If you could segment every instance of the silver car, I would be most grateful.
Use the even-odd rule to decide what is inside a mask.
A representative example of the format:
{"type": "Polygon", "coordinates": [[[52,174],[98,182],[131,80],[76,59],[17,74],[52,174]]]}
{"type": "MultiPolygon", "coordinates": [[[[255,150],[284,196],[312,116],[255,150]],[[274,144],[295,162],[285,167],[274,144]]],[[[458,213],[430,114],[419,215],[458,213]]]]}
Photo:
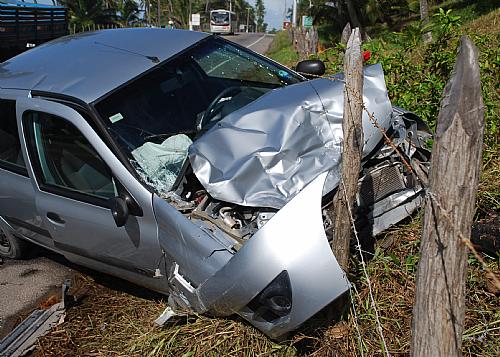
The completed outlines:
{"type": "MultiPolygon", "coordinates": [[[[342,144],[343,86],[342,75],[311,80],[264,57],[218,37],[191,31],[156,29],[121,29],[78,34],[42,45],[0,64],[0,256],[19,259],[33,243],[62,254],[69,260],[169,295],[169,302],[175,306],[223,316],[237,313],[270,337],[277,338],[294,329],[349,289],[349,283],[330,249],[331,221],[328,210],[339,181],[342,144]]],[[[365,67],[364,100],[369,112],[374,113],[379,125],[390,135],[393,145],[385,144],[381,130],[375,127],[366,113],[363,118],[365,141],[358,199],[358,221],[372,237],[404,218],[421,205],[424,188],[402,161],[402,157],[425,169],[430,154],[421,146],[429,134],[425,125],[416,115],[390,105],[380,65],[365,67]]]]}

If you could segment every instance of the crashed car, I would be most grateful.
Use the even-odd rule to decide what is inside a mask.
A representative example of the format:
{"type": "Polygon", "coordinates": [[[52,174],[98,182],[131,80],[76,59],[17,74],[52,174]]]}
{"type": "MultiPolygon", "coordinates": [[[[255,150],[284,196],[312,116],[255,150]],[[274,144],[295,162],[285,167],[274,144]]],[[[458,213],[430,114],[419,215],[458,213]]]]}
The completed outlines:
{"type": "MultiPolygon", "coordinates": [[[[350,284],[329,247],[332,226],[329,208],[339,182],[342,147],[343,75],[312,80],[262,56],[218,37],[198,32],[157,29],[122,29],[84,33],[59,39],[33,49],[0,64],[0,254],[5,257],[20,258],[30,242],[64,255],[71,261],[169,295],[169,302],[177,307],[222,316],[237,313],[266,334],[275,339],[296,328],[349,289],[350,284]]],[[[364,146],[357,201],[358,216],[372,236],[403,219],[421,205],[425,187],[404,164],[403,158],[425,171],[430,155],[422,146],[429,133],[424,123],[414,114],[390,105],[380,64],[364,68],[364,99],[367,111],[374,114],[378,127],[363,113],[364,146]],[[382,128],[393,143],[384,140],[382,128]]]]}

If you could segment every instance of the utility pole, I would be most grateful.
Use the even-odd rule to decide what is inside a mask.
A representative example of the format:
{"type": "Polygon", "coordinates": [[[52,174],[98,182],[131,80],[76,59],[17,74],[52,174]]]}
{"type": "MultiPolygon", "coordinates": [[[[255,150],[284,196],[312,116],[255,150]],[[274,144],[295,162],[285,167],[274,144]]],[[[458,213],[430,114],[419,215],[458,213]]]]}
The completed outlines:
{"type": "Polygon", "coordinates": [[[292,0],[293,2],[292,22],[292,27],[296,27],[297,25],[297,0],[292,0]]]}
{"type": "Polygon", "coordinates": [[[157,21],[158,27],[161,27],[161,24],[160,19],[161,21],[160,13],[161,9],[160,11],[161,4],[160,6],[160,0],[157,0],[157,21]]]}
{"type": "Polygon", "coordinates": [[[231,28],[230,32],[231,34],[233,30],[232,25],[232,0],[229,0],[229,24],[230,28],[231,28]]]}
{"type": "Polygon", "coordinates": [[[193,30],[192,17],[192,2],[193,1],[189,0],[189,17],[188,21],[189,25],[189,30],[191,31],[193,30]]]}
{"type": "Polygon", "coordinates": [[[246,29],[246,33],[250,32],[249,31],[249,19],[250,7],[247,7],[247,14],[246,29]]]}
{"type": "Polygon", "coordinates": [[[151,5],[149,0],[147,0],[146,4],[147,18],[148,27],[152,26],[151,25],[151,5]]]}

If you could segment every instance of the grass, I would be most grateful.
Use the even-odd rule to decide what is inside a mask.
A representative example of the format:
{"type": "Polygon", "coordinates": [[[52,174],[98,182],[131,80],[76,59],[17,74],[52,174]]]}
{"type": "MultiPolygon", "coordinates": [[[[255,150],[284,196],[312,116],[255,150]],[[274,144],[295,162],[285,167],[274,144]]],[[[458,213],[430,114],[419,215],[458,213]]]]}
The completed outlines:
{"type": "MultiPolygon", "coordinates": [[[[71,292],[80,297],[78,305],[69,309],[66,321],[39,340],[35,355],[40,356],[268,356],[306,356],[361,355],[360,348],[369,356],[377,356],[382,354],[379,337],[375,327],[374,312],[370,304],[366,279],[361,272],[357,260],[353,259],[350,280],[353,284],[352,296],[357,315],[356,319],[351,308],[345,321],[332,325],[321,315],[281,343],[273,342],[251,326],[237,317],[218,318],[196,315],[175,317],[162,329],[153,326],[153,321],[166,307],[165,301],[156,297],[141,297],[110,288],[114,282],[103,284],[88,276],[78,275],[71,292]]],[[[367,267],[390,355],[405,355],[409,354],[412,309],[415,286],[414,282],[419,253],[420,221],[418,217],[406,225],[390,232],[382,239],[367,267]]],[[[469,260],[466,299],[466,312],[463,353],[470,356],[498,356],[500,352],[500,312],[497,296],[487,290],[488,281],[480,264],[471,256],[469,260]]],[[[499,260],[488,259],[489,268],[499,275],[499,260]]]]}
{"type": "Polygon", "coordinates": [[[296,65],[299,59],[299,55],[295,52],[291,43],[291,39],[290,35],[286,30],[277,32],[271,45],[269,49],[265,55],[276,61],[289,67],[296,65]]]}
{"type": "MultiPolygon", "coordinates": [[[[353,257],[349,278],[353,285],[352,303],[343,320],[333,324],[321,313],[283,342],[277,343],[272,341],[238,317],[215,318],[193,314],[174,318],[162,329],[154,327],[152,322],[167,306],[162,297],[128,293],[111,287],[117,283],[105,284],[89,276],[79,275],[71,292],[80,297],[78,304],[68,310],[66,321],[39,340],[35,356],[229,356],[360,356],[362,350],[365,356],[382,356],[381,342],[376,329],[374,317],[375,313],[370,303],[367,283],[357,259],[353,257]]],[[[409,355],[412,311],[415,288],[415,277],[419,256],[421,223],[418,215],[409,222],[392,230],[379,240],[375,252],[367,267],[389,352],[395,356],[409,355]]],[[[493,289],[483,269],[473,256],[469,255],[466,288],[466,309],[462,351],[465,356],[500,356],[500,310],[498,292],[493,289]]],[[[500,156],[498,150],[498,132],[490,125],[483,157],[483,171],[477,199],[477,219],[493,213],[497,227],[500,210],[500,156]]],[[[485,41],[477,45],[483,51],[499,51],[500,10],[496,9],[475,20],[464,24],[462,31],[469,34],[473,40],[485,41]]],[[[298,61],[286,32],[278,32],[268,56],[287,65],[293,65],[298,61]]],[[[484,76],[483,91],[492,91],[491,102],[497,101],[499,90],[498,63],[485,64],[484,55],[481,59],[481,70],[484,76]]],[[[500,276],[500,259],[485,256],[489,269],[500,276]]],[[[417,64],[424,60],[423,51],[418,47],[412,54],[411,63],[417,64]]],[[[489,115],[492,125],[498,122],[498,106],[491,105],[489,115]]],[[[448,1],[444,5],[459,7],[465,1],[448,1]]],[[[382,48],[390,46],[382,40],[375,40],[382,48]]],[[[389,51],[397,52],[401,50],[396,43],[389,51]]],[[[332,63],[338,63],[338,58],[329,58],[332,63]]],[[[472,11],[463,5],[461,11],[472,11]]]]}

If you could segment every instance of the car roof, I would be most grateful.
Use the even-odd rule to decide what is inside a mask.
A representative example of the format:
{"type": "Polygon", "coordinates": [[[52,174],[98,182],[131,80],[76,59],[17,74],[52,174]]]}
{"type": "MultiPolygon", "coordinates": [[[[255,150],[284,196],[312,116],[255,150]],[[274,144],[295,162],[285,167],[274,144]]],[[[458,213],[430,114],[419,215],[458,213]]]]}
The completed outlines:
{"type": "Polygon", "coordinates": [[[205,33],[183,30],[152,28],[128,28],[86,32],[60,38],[25,52],[0,64],[0,87],[16,89],[38,90],[71,96],[90,103],[149,69],[209,36],[205,33]]]}

